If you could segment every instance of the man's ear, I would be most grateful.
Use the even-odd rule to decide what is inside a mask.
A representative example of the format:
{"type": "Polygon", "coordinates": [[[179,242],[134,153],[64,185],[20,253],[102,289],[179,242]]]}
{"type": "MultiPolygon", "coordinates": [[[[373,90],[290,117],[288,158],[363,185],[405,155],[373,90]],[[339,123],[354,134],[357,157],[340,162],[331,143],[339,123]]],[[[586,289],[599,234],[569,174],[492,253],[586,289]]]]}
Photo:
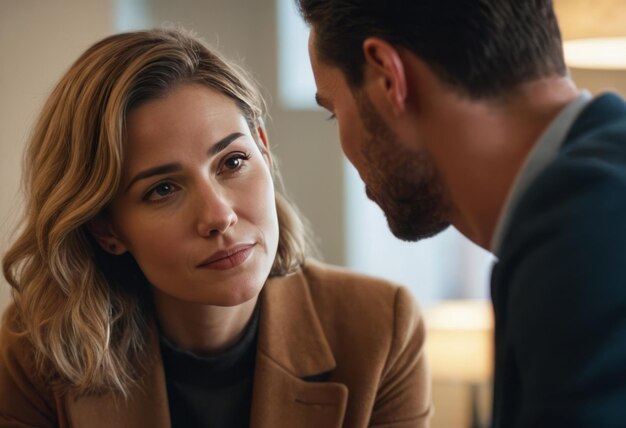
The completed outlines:
{"type": "Polygon", "coordinates": [[[261,143],[262,144],[261,151],[269,167],[273,166],[272,165],[272,160],[270,155],[269,146],[267,135],[263,124],[256,129],[261,143]]]}
{"type": "Polygon", "coordinates": [[[405,68],[400,52],[393,46],[382,39],[375,37],[369,37],[363,43],[363,51],[366,65],[369,66],[368,74],[375,86],[373,89],[380,89],[383,96],[389,104],[393,113],[398,114],[402,113],[406,110],[407,88],[407,84],[405,68]]]}
{"type": "Polygon", "coordinates": [[[115,233],[110,223],[105,217],[105,216],[101,214],[88,222],[87,225],[88,230],[96,241],[104,251],[114,255],[120,255],[128,251],[127,247],[121,239],[115,233]]]}

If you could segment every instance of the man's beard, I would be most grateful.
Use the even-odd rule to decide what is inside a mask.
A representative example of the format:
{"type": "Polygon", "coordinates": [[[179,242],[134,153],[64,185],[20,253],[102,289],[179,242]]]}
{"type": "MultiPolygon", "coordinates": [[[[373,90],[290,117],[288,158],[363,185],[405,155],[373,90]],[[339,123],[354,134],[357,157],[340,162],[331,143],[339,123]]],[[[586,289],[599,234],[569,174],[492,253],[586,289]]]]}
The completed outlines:
{"type": "Polygon", "coordinates": [[[367,96],[361,93],[355,95],[361,121],[370,137],[362,147],[362,154],[368,169],[361,174],[366,184],[366,192],[369,198],[378,204],[385,214],[390,229],[397,238],[408,241],[415,241],[433,236],[450,226],[451,206],[447,199],[434,163],[426,152],[411,151],[402,145],[397,136],[384,122],[367,96]]]}

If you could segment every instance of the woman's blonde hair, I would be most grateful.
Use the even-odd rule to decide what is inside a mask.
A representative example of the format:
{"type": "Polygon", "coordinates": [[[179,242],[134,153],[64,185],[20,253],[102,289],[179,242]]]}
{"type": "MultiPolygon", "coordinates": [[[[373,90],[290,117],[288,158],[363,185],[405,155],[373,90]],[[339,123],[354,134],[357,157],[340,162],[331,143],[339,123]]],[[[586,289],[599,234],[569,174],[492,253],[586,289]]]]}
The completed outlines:
{"type": "MultiPolygon", "coordinates": [[[[245,72],[222,58],[194,37],[179,30],[153,30],[114,35],[95,44],[77,60],[55,88],[44,107],[26,151],[23,180],[26,202],[23,229],[3,259],[3,273],[13,289],[14,305],[12,326],[33,344],[37,371],[46,381],[74,388],[81,394],[112,391],[127,395],[129,386],[136,382],[145,369],[147,334],[151,307],[148,282],[131,255],[111,256],[98,247],[88,231],[87,223],[105,210],[118,190],[124,161],[125,123],[128,112],[142,103],[165,95],[171,88],[182,83],[199,83],[215,89],[235,101],[257,140],[265,109],[262,97],[245,72]]],[[[307,247],[305,230],[298,216],[288,202],[276,191],[279,232],[278,250],[270,276],[285,275],[302,265],[307,247]]]]}

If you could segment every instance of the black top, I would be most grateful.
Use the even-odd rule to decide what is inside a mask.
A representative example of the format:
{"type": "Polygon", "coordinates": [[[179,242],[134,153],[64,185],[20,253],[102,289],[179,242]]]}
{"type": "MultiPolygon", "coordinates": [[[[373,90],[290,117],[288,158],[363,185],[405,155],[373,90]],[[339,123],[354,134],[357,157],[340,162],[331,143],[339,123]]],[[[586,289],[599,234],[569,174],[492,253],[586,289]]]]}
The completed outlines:
{"type": "Polygon", "coordinates": [[[259,314],[257,306],[241,340],[232,347],[217,355],[206,357],[202,357],[178,348],[162,336],[160,342],[167,389],[171,423],[171,427],[236,428],[249,426],[250,412],[252,400],[252,390],[256,351],[259,314]]]}

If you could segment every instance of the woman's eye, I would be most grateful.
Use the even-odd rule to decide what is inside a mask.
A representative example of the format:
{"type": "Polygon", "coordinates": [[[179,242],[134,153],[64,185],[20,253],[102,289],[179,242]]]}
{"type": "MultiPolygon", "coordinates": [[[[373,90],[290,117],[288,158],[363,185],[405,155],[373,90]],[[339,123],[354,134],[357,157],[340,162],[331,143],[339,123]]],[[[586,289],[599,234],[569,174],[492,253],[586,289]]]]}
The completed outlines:
{"type": "Polygon", "coordinates": [[[237,154],[226,159],[224,163],[224,167],[229,170],[231,171],[235,171],[242,167],[244,165],[245,161],[249,159],[249,156],[242,154],[237,154]]]}
{"type": "Polygon", "coordinates": [[[171,183],[165,182],[159,184],[150,190],[143,199],[150,201],[157,201],[165,198],[177,190],[177,187],[171,183]]]}

